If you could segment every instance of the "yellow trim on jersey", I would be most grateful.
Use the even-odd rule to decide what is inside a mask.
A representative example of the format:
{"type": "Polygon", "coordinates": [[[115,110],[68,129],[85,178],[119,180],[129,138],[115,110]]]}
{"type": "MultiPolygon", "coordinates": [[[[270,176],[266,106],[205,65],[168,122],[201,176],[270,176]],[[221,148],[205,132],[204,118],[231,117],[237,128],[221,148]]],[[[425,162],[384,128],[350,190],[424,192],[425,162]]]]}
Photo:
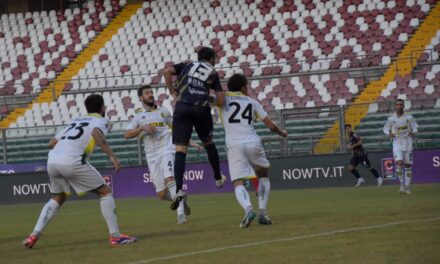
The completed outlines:
{"type": "Polygon", "coordinates": [[[97,113],[90,113],[86,115],[88,116],[92,116],[100,118],[103,118],[103,116],[97,113]]]}
{"type": "Polygon", "coordinates": [[[237,92],[239,91],[233,92],[229,91],[225,93],[225,96],[246,96],[241,92],[237,92]]]}
{"type": "Polygon", "coordinates": [[[85,149],[84,150],[84,154],[88,155],[87,156],[91,153],[92,153],[95,147],[95,141],[93,137],[91,137],[89,142],[85,149]]]}

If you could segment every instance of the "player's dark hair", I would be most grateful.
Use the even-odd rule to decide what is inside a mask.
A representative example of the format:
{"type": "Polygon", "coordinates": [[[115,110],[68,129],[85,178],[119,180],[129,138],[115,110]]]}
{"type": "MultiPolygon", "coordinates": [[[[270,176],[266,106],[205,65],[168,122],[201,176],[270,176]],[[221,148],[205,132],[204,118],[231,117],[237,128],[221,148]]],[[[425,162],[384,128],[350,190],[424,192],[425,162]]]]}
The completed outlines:
{"type": "Polygon", "coordinates": [[[404,100],[399,98],[400,99],[396,99],[395,101],[395,105],[397,102],[401,102],[404,103],[404,100]]]}
{"type": "Polygon", "coordinates": [[[147,89],[151,89],[152,87],[149,85],[145,85],[141,86],[139,89],[138,87],[137,93],[139,97],[141,97],[143,93],[143,91],[147,89]]]}
{"type": "Polygon", "coordinates": [[[352,128],[351,124],[345,124],[344,128],[350,127],[351,128],[352,128]]]}
{"type": "Polygon", "coordinates": [[[231,91],[241,91],[242,87],[246,86],[248,84],[248,80],[247,79],[244,75],[240,74],[234,74],[234,75],[230,77],[227,83],[228,90],[231,91]]]}
{"type": "Polygon", "coordinates": [[[85,106],[88,113],[100,113],[103,105],[104,105],[104,100],[102,96],[98,94],[91,94],[93,95],[89,95],[85,100],[85,106]]]}
{"type": "Polygon", "coordinates": [[[207,47],[202,47],[197,51],[198,61],[202,61],[203,60],[208,61],[217,57],[216,53],[213,48],[207,47]]]}

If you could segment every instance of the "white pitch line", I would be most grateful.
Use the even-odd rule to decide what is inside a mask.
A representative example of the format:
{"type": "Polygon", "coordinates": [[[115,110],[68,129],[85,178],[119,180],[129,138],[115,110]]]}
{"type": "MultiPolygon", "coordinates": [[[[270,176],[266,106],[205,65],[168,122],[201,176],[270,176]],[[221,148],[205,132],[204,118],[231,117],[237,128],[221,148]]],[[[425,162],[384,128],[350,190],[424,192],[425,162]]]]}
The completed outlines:
{"type": "Polygon", "coordinates": [[[367,226],[350,228],[331,231],[299,236],[284,238],[254,242],[242,244],[230,245],[229,246],[213,248],[205,250],[189,252],[185,253],[147,259],[137,261],[133,262],[129,262],[128,264],[141,264],[173,259],[184,257],[218,252],[233,249],[243,248],[256,246],[275,243],[298,240],[320,237],[329,236],[333,235],[368,230],[400,225],[405,224],[425,222],[440,221],[440,216],[436,217],[424,219],[406,220],[393,222],[382,224],[367,226]]]}

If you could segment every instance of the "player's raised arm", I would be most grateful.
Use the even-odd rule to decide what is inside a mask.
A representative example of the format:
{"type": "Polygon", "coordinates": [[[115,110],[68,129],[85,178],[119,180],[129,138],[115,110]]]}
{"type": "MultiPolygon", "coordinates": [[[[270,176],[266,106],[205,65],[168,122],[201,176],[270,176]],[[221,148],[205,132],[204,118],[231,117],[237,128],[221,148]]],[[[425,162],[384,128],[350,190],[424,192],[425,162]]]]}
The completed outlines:
{"type": "Polygon", "coordinates": [[[165,81],[165,82],[168,88],[171,95],[174,96],[175,96],[176,92],[176,90],[172,81],[172,76],[177,74],[177,73],[174,66],[171,66],[164,69],[163,74],[165,81]]]}
{"type": "Polygon", "coordinates": [[[267,115],[262,121],[266,126],[267,127],[273,132],[278,134],[279,135],[283,137],[287,137],[288,133],[286,130],[282,130],[275,124],[272,121],[267,115]]]}
{"type": "Polygon", "coordinates": [[[120,170],[120,164],[118,160],[108,144],[102,131],[98,128],[94,128],[92,131],[92,137],[94,138],[96,145],[100,147],[103,152],[106,153],[113,164],[115,168],[116,173],[120,170]]]}

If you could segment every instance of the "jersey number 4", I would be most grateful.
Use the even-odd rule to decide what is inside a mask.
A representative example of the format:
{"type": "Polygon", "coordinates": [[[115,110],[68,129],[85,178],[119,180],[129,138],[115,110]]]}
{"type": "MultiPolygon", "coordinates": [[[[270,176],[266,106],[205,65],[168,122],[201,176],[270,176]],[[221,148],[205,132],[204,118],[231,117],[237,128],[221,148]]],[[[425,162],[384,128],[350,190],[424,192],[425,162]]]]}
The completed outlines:
{"type": "Polygon", "coordinates": [[[62,138],[60,139],[66,139],[66,138],[70,140],[75,140],[79,138],[83,135],[84,131],[83,127],[85,127],[89,125],[89,123],[85,122],[81,122],[83,123],[74,123],[70,124],[69,128],[66,130],[62,138]],[[66,135],[69,134],[73,134],[68,132],[71,131],[77,131],[76,134],[68,136],[66,135]],[[71,129],[75,129],[73,130],[71,129]]]}
{"type": "MultiPolygon", "coordinates": [[[[242,109],[240,104],[236,102],[232,102],[228,104],[231,107],[235,107],[232,114],[231,115],[228,120],[229,123],[240,123],[241,121],[241,119],[237,118],[237,116],[242,109]]],[[[249,125],[252,123],[252,104],[248,104],[241,113],[241,118],[247,120],[249,125]]]]}

